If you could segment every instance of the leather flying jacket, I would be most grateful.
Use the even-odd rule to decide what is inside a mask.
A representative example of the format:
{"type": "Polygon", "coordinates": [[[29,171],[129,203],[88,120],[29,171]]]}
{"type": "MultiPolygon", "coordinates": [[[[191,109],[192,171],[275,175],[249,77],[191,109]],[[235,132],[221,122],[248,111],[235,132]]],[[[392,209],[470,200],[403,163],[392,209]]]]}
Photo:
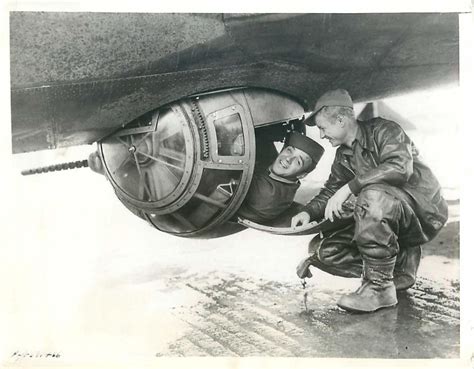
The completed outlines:
{"type": "Polygon", "coordinates": [[[302,210],[310,214],[312,220],[321,220],[324,216],[324,211],[328,201],[336,191],[347,183],[352,191],[356,196],[365,187],[372,184],[386,184],[400,188],[413,199],[414,210],[418,217],[428,239],[432,239],[444,225],[448,216],[448,207],[446,201],[442,198],[440,184],[428,166],[419,160],[416,147],[401,127],[397,123],[380,118],[374,118],[365,122],[358,121],[359,129],[351,149],[343,145],[338,147],[329,177],[319,194],[312,199],[302,210]]]}

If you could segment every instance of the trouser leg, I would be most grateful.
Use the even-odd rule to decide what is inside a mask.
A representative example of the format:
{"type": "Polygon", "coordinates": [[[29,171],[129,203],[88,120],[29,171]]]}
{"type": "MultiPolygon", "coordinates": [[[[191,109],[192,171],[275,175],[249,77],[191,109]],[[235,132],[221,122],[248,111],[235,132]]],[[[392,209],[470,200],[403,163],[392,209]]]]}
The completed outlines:
{"type": "Polygon", "coordinates": [[[421,250],[420,245],[425,238],[421,225],[413,209],[413,201],[407,194],[398,188],[386,185],[375,185],[369,187],[361,193],[355,214],[357,227],[355,231],[354,238],[357,243],[362,254],[366,254],[376,258],[380,256],[390,257],[397,253],[397,259],[394,272],[394,281],[397,290],[404,290],[415,284],[416,274],[421,258],[421,250]]]}
{"type": "Polygon", "coordinates": [[[414,284],[421,255],[420,245],[425,238],[421,225],[413,209],[413,204],[411,199],[408,195],[398,188],[386,185],[376,185],[366,188],[357,199],[356,222],[328,232],[324,232],[324,238],[317,236],[310,241],[309,248],[310,256],[300,262],[297,268],[297,274],[302,278],[312,276],[308,267],[312,265],[331,274],[344,277],[361,277],[363,264],[361,253],[377,258],[383,257],[390,258],[397,255],[394,278],[394,282],[397,290],[407,289],[414,284]]]}
{"type": "Polygon", "coordinates": [[[397,255],[399,250],[398,236],[403,225],[403,202],[393,194],[390,186],[377,185],[364,188],[358,198],[354,212],[355,226],[353,239],[356,243],[363,260],[363,281],[358,290],[350,294],[342,296],[337,305],[345,309],[363,312],[369,312],[395,305],[397,301],[395,285],[393,281],[393,274],[397,255]]]}
{"type": "Polygon", "coordinates": [[[310,256],[302,260],[297,268],[297,273],[300,278],[311,277],[309,266],[314,266],[319,269],[334,275],[352,278],[357,278],[361,276],[362,270],[362,259],[356,245],[353,241],[354,229],[355,225],[352,221],[351,223],[342,228],[325,233],[323,239],[319,234],[310,241],[309,248],[310,256]]]}
{"type": "Polygon", "coordinates": [[[401,214],[401,204],[399,200],[391,194],[376,187],[369,186],[361,192],[358,198],[354,214],[355,224],[354,235],[354,239],[360,252],[364,256],[368,256],[377,259],[389,258],[397,255],[399,250],[398,236],[400,228],[399,223],[399,218],[401,214]]]}
{"type": "Polygon", "coordinates": [[[421,257],[421,247],[419,246],[406,247],[400,246],[400,251],[397,257],[394,272],[394,282],[397,290],[405,290],[413,286],[416,280],[416,276],[418,268],[420,263],[421,257]]]}

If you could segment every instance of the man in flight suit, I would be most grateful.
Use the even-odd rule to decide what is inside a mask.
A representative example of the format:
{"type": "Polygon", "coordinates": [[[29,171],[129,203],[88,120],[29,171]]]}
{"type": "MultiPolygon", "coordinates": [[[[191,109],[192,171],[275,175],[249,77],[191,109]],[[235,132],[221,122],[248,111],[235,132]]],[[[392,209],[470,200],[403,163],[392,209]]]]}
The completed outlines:
{"type": "MultiPolygon", "coordinates": [[[[323,147],[308,137],[298,132],[293,132],[289,137],[287,143],[269,167],[264,160],[257,162],[254,176],[245,200],[239,210],[238,215],[246,219],[259,223],[265,223],[275,218],[286,210],[292,205],[296,192],[300,185],[299,179],[301,179],[315,168],[321,157],[324,152],[323,147]]],[[[276,152],[272,142],[270,142],[271,147],[267,151],[273,150],[276,152]]],[[[257,144],[258,148],[262,149],[263,142],[257,144]]]]}
{"type": "Polygon", "coordinates": [[[355,292],[342,296],[337,303],[341,308],[352,311],[369,312],[397,304],[396,290],[407,289],[414,284],[421,254],[420,245],[435,237],[447,220],[447,204],[441,195],[440,185],[430,169],[420,161],[416,147],[404,131],[397,123],[380,118],[374,118],[366,122],[357,121],[354,115],[352,99],[347,91],[339,89],[324,93],[317,102],[308,126],[316,124],[320,131],[320,136],[329,140],[333,147],[338,147],[329,177],[321,191],[292,220],[292,226],[303,225],[312,220],[334,219],[342,216],[344,203],[353,193],[357,198],[353,214],[354,222],[339,229],[314,238],[309,245],[314,254],[301,262],[296,273],[302,278],[310,276],[309,266],[313,265],[322,270],[343,277],[362,277],[362,284],[355,292]]]}

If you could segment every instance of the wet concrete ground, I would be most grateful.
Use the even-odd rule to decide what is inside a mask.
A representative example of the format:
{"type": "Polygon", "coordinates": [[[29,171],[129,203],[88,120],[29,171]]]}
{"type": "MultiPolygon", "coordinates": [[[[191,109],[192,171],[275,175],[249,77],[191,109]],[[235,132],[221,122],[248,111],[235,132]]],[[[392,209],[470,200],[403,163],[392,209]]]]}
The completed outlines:
{"type": "Polygon", "coordinates": [[[202,299],[192,307],[173,308],[174,314],[186,324],[188,329],[165,349],[156,353],[160,356],[251,356],[255,355],[276,356],[376,358],[455,358],[459,356],[459,311],[458,286],[444,286],[422,278],[411,291],[399,295],[399,305],[370,314],[350,314],[336,307],[337,290],[313,287],[308,289],[306,306],[302,286],[260,280],[256,281],[232,275],[211,276],[213,283],[209,283],[208,277],[194,275],[185,277],[185,282],[181,277],[172,281],[176,288],[188,288],[202,295],[202,299]]]}
{"type": "MultiPolygon", "coordinates": [[[[359,280],[336,277],[313,269],[313,275],[304,288],[295,273],[296,264],[306,255],[309,236],[291,237],[276,236],[250,230],[217,240],[188,240],[161,234],[129,214],[108,190],[108,183],[82,181],[84,194],[69,198],[68,182],[58,175],[55,186],[64,190],[48,198],[49,207],[45,208],[43,199],[51,193],[50,184],[39,177],[33,179],[36,197],[26,197],[29,223],[25,232],[25,211],[10,214],[11,227],[5,230],[10,241],[0,252],[3,265],[1,270],[3,306],[5,312],[0,339],[3,349],[2,361],[18,367],[53,363],[85,365],[136,364],[172,357],[186,356],[237,357],[251,356],[317,358],[458,358],[460,349],[459,230],[458,205],[454,204],[451,221],[434,241],[424,246],[418,281],[414,288],[399,296],[399,305],[371,314],[352,314],[337,308],[336,302],[340,295],[358,288],[359,280]],[[91,206],[87,193],[101,193],[100,203],[105,207],[91,206]],[[47,353],[55,353],[54,358],[42,361],[47,353]]],[[[29,193],[32,181],[25,185],[24,193],[29,193]]]]}
{"type": "MultiPolygon", "coordinates": [[[[432,279],[420,275],[414,287],[398,294],[399,305],[370,314],[349,313],[335,306],[338,296],[348,290],[343,284],[338,288],[331,288],[330,277],[322,272],[316,272],[314,277],[303,284],[271,281],[221,273],[181,275],[168,280],[170,288],[192,290],[200,296],[198,303],[192,306],[172,308],[174,314],[188,326],[182,336],[156,354],[166,356],[248,356],[255,355],[311,357],[391,358],[459,358],[460,326],[459,279],[454,275],[432,279]]],[[[458,232],[459,222],[451,222],[434,241],[424,246],[424,267],[433,270],[449,265],[459,254],[459,246],[453,245],[448,251],[439,249],[458,232]],[[452,259],[437,256],[441,253],[448,254],[452,259]]],[[[351,285],[358,281],[347,280],[351,285]]]]}

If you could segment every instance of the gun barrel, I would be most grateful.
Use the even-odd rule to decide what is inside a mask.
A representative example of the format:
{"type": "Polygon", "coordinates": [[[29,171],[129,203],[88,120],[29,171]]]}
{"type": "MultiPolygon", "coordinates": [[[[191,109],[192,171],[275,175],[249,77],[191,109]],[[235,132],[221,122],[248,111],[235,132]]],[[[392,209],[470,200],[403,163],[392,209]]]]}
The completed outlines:
{"type": "Polygon", "coordinates": [[[58,171],[72,169],[76,169],[84,167],[89,167],[87,158],[86,160],[82,160],[71,162],[57,164],[44,167],[35,168],[27,170],[22,171],[21,174],[26,176],[27,175],[39,174],[58,171]]]}

